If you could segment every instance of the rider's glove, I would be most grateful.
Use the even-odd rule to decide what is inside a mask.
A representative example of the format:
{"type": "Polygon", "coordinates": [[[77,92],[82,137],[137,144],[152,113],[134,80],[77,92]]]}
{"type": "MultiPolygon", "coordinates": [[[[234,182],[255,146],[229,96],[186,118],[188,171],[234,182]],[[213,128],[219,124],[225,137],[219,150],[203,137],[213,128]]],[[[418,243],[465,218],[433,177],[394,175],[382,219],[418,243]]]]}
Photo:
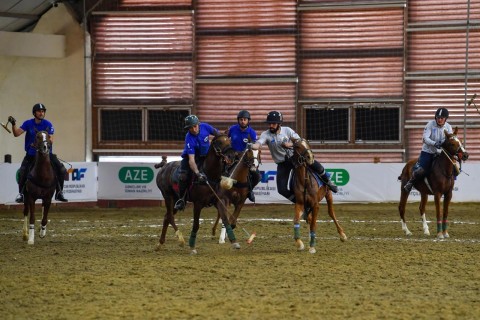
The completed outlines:
{"type": "Polygon", "coordinates": [[[436,149],[441,149],[442,147],[442,142],[436,142],[434,146],[435,146],[436,149]]]}
{"type": "Polygon", "coordinates": [[[246,144],[247,150],[252,150],[253,146],[253,143],[248,143],[246,144]]]}
{"type": "Polygon", "coordinates": [[[196,175],[197,177],[197,181],[201,183],[205,183],[207,182],[207,178],[205,174],[200,172],[199,171],[196,175]]]}
{"type": "Polygon", "coordinates": [[[12,125],[12,126],[16,125],[16,119],[14,117],[10,116],[8,118],[8,123],[9,121],[12,125]]]}

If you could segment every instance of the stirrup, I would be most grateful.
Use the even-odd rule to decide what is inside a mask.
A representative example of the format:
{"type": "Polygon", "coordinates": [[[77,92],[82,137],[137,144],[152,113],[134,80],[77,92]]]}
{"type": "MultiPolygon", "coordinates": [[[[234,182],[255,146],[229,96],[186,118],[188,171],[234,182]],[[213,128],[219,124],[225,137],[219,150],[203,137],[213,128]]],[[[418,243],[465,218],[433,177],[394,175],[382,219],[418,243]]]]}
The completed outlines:
{"type": "Polygon", "coordinates": [[[411,190],[413,186],[413,182],[409,181],[408,181],[406,185],[405,183],[404,190],[407,192],[411,192],[411,190]]]}
{"type": "Polygon", "coordinates": [[[328,180],[328,182],[326,184],[331,191],[335,193],[339,192],[338,191],[338,187],[330,180],[328,180]]]}
{"type": "Polygon", "coordinates": [[[180,198],[180,200],[179,198],[175,204],[174,209],[182,211],[185,209],[185,200],[182,198],[180,198]]]}
{"type": "Polygon", "coordinates": [[[252,202],[255,202],[255,196],[253,191],[249,191],[249,193],[247,195],[248,199],[252,202]]]}
{"type": "Polygon", "coordinates": [[[17,203],[24,203],[24,195],[21,193],[20,193],[16,196],[15,201],[17,203]]]}
{"type": "Polygon", "coordinates": [[[55,198],[55,200],[63,202],[68,202],[68,201],[64,196],[63,191],[59,191],[61,192],[57,192],[55,198]]]}

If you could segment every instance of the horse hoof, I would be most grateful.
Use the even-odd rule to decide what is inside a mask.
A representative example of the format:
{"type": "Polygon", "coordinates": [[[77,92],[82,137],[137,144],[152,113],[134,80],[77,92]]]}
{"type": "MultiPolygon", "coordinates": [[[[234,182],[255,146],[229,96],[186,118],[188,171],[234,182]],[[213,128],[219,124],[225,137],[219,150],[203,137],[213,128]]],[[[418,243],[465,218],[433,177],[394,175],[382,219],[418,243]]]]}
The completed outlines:
{"type": "Polygon", "coordinates": [[[408,231],[405,232],[406,236],[412,236],[412,232],[408,231]]]}
{"type": "Polygon", "coordinates": [[[341,242],[345,242],[348,238],[347,237],[343,232],[340,237],[341,242]]]}
{"type": "Polygon", "coordinates": [[[442,233],[438,233],[440,234],[437,234],[437,239],[442,240],[444,239],[444,235],[442,233]]]}
{"type": "Polygon", "coordinates": [[[34,243],[34,240],[28,240],[28,244],[31,245],[35,244],[34,243]]]}
{"type": "Polygon", "coordinates": [[[443,235],[445,239],[448,238],[450,238],[449,234],[448,234],[446,231],[443,235]]]}
{"type": "Polygon", "coordinates": [[[26,241],[28,240],[28,235],[24,234],[23,236],[23,240],[26,241]]]}
{"type": "Polygon", "coordinates": [[[225,242],[225,240],[223,239],[219,239],[218,243],[220,244],[224,244],[225,242]]]}
{"type": "Polygon", "coordinates": [[[192,249],[190,254],[192,255],[196,255],[198,253],[196,249],[192,249]]]}
{"type": "Polygon", "coordinates": [[[309,253],[313,254],[316,253],[316,249],[314,247],[310,247],[312,248],[309,248],[309,253]]]}
{"type": "Polygon", "coordinates": [[[430,236],[428,235],[430,235],[430,231],[427,229],[428,230],[424,230],[424,235],[430,236]]]}
{"type": "Polygon", "coordinates": [[[162,244],[157,244],[154,250],[158,252],[159,250],[160,252],[163,246],[162,244]]]}
{"type": "Polygon", "coordinates": [[[176,237],[177,235],[179,246],[182,247],[185,245],[185,241],[182,233],[178,230],[175,232],[176,237]]]}
{"type": "Polygon", "coordinates": [[[239,243],[237,242],[233,243],[232,244],[232,248],[235,249],[240,249],[241,247],[239,243]]]}
{"type": "Polygon", "coordinates": [[[299,251],[303,251],[305,248],[304,244],[299,238],[297,241],[296,239],[296,244],[298,252],[299,251]]]}

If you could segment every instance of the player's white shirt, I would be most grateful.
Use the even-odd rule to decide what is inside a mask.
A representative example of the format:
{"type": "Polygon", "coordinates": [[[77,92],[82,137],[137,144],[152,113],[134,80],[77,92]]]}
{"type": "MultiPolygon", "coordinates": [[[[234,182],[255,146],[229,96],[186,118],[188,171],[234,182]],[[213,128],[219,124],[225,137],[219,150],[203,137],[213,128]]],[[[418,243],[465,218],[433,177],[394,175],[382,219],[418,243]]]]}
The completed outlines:
{"type": "Polygon", "coordinates": [[[286,127],[281,126],[279,131],[274,134],[267,130],[261,133],[260,138],[256,142],[261,146],[267,144],[269,148],[272,158],[277,164],[285,161],[285,156],[287,152],[281,144],[284,142],[300,139],[300,137],[292,128],[286,127]]]}
{"type": "Polygon", "coordinates": [[[447,130],[448,133],[453,133],[452,127],[449,123],[445,122],[445,124],[441,127],[437,125],[436,120],[430,120],[426,125],[424,129],[423,136],[423,142],[422,151],[432,154],[436,153],[435,142],[443,142],[445,139],[445,135],[444,130],[447,130]]]}

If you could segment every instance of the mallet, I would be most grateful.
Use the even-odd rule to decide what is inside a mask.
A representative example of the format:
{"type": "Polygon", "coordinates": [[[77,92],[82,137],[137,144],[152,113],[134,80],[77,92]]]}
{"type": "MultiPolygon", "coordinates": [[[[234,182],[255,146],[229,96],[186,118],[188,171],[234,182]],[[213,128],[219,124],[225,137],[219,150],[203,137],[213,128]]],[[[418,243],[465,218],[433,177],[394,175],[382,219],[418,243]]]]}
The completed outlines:
{"type": "Polygon", "coordinates": [[[2,123],[1,124],[4,129],[8,131],[8,133],[11,133],[11,131],[8,127],[8,124],[11,122],[9,121],[8,120],[6,124],[2,123]]]}

